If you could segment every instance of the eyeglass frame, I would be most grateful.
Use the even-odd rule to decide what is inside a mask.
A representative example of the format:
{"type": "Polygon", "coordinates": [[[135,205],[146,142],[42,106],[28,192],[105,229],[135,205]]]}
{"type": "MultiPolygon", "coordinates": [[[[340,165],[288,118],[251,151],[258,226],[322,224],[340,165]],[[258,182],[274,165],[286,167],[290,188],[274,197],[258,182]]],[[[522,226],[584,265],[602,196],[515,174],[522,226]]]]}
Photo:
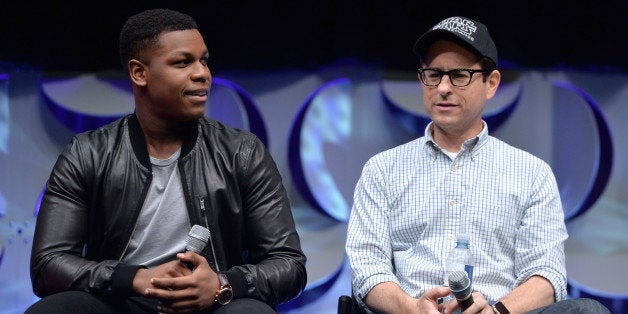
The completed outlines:
{"type": "Polygon", "coordinates": [[[462,68],[452,69],[448,71],[444,71],[436,68],[418,68],[419,75],[419,79],[425,86],[432,87],[437,87],[442,81],[443,76],[446,75],[448,76],[451,84],[456,87],[464,87],[470,85],[471,82],[475,73],[483,73],[486,78],[486,74],[492,71],[485,69],[474,69],[462,68]],[[456,85],[450,74],[456,71],[467,71],[469,74],[469,80],[466,84],[462,85],[456,85]],[[423,78],[423,74],[425,70],[435,71],[440,75],[438,83],[431,85],[426,83],[423,78]]]}

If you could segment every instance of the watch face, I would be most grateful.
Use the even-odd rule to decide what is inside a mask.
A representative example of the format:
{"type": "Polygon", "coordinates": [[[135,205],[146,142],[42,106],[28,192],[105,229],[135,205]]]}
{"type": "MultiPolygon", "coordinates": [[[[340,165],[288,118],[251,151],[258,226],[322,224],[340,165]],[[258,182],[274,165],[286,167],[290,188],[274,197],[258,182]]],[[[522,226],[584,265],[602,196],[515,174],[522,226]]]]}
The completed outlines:
{"type": "Polygon", "coordinates": [[[222,289],[221,289],[218,295],[217,302],[222,305],[228,304],[232,299],[233,297],[233,293],[231,289],[229,288],[224,288],[222,289]]]}

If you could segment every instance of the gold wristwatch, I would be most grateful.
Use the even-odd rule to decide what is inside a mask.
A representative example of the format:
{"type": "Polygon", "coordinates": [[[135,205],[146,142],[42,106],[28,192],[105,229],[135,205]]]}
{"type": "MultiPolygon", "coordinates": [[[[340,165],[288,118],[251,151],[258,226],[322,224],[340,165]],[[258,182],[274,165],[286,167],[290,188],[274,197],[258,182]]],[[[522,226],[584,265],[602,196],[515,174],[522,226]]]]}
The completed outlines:
{"type": "Polygon", "coordinates": [[[221,305],[225,305],[227,304],[232,300],[233,296],[233,291],[231,286],[229,283],[227,276],[223,273],[219,273],[217,274],[220,284],[220,286],[215,296],[215,302],[216,302],[221,305]]]}

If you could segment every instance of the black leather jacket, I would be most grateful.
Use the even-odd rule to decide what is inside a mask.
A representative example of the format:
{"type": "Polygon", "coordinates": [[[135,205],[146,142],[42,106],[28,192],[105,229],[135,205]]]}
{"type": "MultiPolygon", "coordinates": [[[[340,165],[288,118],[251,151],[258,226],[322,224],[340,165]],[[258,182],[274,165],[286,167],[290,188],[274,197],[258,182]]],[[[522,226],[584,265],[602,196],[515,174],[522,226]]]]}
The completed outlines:
{"type": "MultiPolygon", "coordinates": [[[[144,138],[136,116],[131,114],[99,129],[77,135],[68,145],[58,159],[49,178],[38,215],[31,258],[31,278],[35,294],[41,297],[65,290],[81,290],[104,295],[132,295],[132,278],[140,265],[124,265],[119,262],[124,254],[151,182],[151,168],[144,138]]],[[[230,128],[214,120],[203,118],[190,124],[190,131],[183,145],[178,163],[189,216],[191,223],[206,226],[212,233],[204,254],[213,270],[225,272],[233,288],[235,297],[247,297],[260,299],[273,306],[289,300],[298,295],[306,285],[305,257],[301,249],[288,199],[275,163],[262,143],[251,133],[230,128]]]]}

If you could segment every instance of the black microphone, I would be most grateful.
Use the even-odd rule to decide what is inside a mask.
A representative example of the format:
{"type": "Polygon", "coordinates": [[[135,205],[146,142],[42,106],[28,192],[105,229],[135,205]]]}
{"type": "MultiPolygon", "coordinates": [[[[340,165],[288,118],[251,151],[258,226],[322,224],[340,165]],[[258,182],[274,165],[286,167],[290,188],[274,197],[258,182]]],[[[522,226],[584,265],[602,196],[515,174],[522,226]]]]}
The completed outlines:
{"type": "Polygon", "coordinates": [[[461,312],[466,310],[470,306],[473,304],[472,292],[471,287],[471,283],[466,272],[464,271],[454,271],[449,274],[448,280],[450,289],[453,294],[457,300],[461,308],[461,312]]]}
{"type": "MultiPolygon", "coordinates": [[[[210,230],[202,226],[198,225],[194,225],[190,230],[187,237],[185,251],[192,251],[198,254],[202,254],[202,252],[205,247],[206,246],[210,236],[210,230]]],[[[194,267],[189,263],[185,262],[184,264],[192,271],[194,267]]]]}

